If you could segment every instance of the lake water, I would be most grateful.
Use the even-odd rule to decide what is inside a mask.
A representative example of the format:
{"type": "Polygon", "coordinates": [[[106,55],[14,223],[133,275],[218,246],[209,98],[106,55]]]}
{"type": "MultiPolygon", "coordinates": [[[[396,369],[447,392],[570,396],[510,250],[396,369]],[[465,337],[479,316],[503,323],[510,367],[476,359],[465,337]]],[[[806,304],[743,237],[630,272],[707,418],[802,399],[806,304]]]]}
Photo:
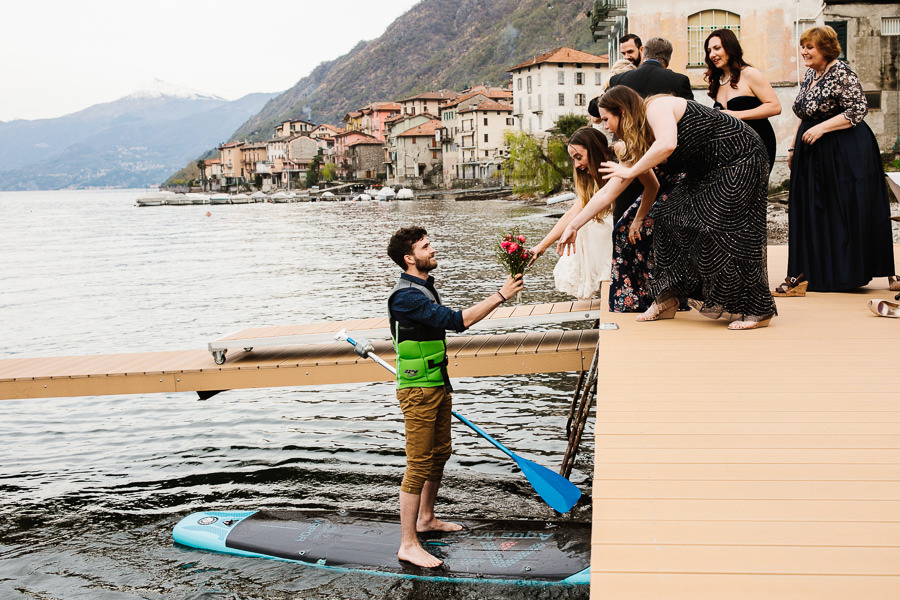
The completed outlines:
{"type": "MultiPolygon", "coordinates": [[[[355,574],[339,574],[300,565],[208,553],[173,545],[170,528],[184,515],[203,509],[311,508],[395,511],[404,462],[402,420],[391,383],[232,391],[201,401],[192,393],[2,401],[0,427],[0,597],[4,599],[297,599],[359,600],[373,598],[587,598],[587,590],[415,582],[355,574]]],[[[429,230],[440,266],[434,273],[446,304],[462,309],[498,289],[504,275],[492,252],[500,231],[517,225],[532,243],[553,226],[547,210],[504,201],[431,201],[135,207],[138,190],[1,193],[0,358],[201,349],[211,340],[247,327],[383,316],[386,297],[400,271],[384,254],[388,238],[399,227],[419,223],[429,230]]],[[[565,449],[565,424],[577,375],[568,373],[456,380],[455,407],[523,457],[556,470],[565,449]]],[[[454,456],[448,464],[438,509],[444,517],[557,519],[506,456],[458,423],[454,425],[454,456]]],[[[572,480],[586,495],[565,519],[588,520],[593,432],[586,431],[572,480]]],[[[568,300],[552,288],[553,257],[547,256],[527,276],[523,302],[568,300]]]]}

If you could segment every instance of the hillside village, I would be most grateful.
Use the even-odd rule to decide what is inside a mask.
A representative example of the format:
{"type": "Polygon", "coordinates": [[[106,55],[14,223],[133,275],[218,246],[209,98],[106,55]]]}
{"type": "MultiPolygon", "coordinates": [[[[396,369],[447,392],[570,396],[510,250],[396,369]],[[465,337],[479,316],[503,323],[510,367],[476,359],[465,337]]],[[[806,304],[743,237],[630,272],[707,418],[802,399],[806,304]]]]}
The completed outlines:
{"type": "Polygon", "coordinates": [[[340,127],[291,119],[278,125],[269,140],[258,142],[231,142],[218,147],[220,157],[202,161],[204,188],[211,191],[254,188],[266,191],[304,187],[309,169],[333,171],[335,178],[413,187],[455,187],[499,182],[499,170],[509,151],[504,142],[505,132],[524,132],[538,136],[549,136],[557,119],[564,114],[585,114],[589,100],[600,93],[609,73],[609,59],[562,46],[510,68],[510,84],[505,88],[482,85],[459,91],[439,90],[426,92],[393,101],[375,101],[346,114],[340,127]]]}

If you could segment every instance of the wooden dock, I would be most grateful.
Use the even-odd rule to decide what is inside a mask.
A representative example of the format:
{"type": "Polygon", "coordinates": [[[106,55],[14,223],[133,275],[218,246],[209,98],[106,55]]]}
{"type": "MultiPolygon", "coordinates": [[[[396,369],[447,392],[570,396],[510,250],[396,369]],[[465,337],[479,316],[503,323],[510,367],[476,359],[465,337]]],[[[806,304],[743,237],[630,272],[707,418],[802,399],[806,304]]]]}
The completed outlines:
{"type": "MultiPolygon", "coordinates": [[[[209,351],[200,349],[179,351],[105,355],[10,359],[0,360],[0,399],[33,398],[181,392],[186,391],[206,392],[231,389],[335,384],[390,380],[391,376],[373,361],[360,358],[346,342],[256,347],[250,352],[239,350],[228,355],[226,364],[217,365],[209,351]]],[[[570,330],[555,329],[524,333],[502,333],[454,336],[448,339],[449,374],[453,377],[504,375],[587,370],[597,345],[597,329],[570,330]]],[[[599,300],[499,307],[487,318],[497,326],[548,321],[583,320],[586,313],[596,314],[603,303],[599,300]]],[[[333,339],[333,333],[345,328],[368,331],[380,327],[387,331],[386,319],[361,320],[251,329],[226,337],[230,341],[252,338],[253,342],[239,342],[236,347],[260,343],[265,338],[303,340],[305,335],[312,339],[333,339]]],[[[389,340],[372,341],[375,353],[393,363],[395,353],[389,340]]]]}
{"type": "MultiPolygon", "coordinates": [[[[884,277],[860,291],[837,294],[810,293],[804,298],[776,298],[779,314],[767,329],[728,332],[724,323],[708,320],[693,311],[679,314],[673,320],[639,323],[629,314],[607,314],[602,320],[619,323],[620,330],[600,330],[599,361],[611,368],[599,385],[595,435],[591,599],[725,599],[896,600],[900,595],[900,319],[877,317],[866,308],[868,298],[893,299],[884,277]]],[[[770,247],[769,273],[774,285],[785,277],[787,247],[770,247]]],[[[900,267],[900,247],[895,247],[896,263],[900,267]]]]}

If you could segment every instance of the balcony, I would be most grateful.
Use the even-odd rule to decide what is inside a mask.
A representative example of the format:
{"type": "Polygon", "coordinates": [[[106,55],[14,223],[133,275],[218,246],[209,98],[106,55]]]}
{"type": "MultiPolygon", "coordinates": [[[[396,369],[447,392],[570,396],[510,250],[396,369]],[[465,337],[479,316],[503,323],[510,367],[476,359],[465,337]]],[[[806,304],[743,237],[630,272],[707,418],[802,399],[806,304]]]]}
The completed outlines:
{"type": "Polygon", "coordinates": [[[625,17],[627,13],[627,0],[595,0],[586,14],[591,20],[590,28],[595,42],[601,42],[608,41],[610,37],[610,32],[617,19],[625,17]]]}

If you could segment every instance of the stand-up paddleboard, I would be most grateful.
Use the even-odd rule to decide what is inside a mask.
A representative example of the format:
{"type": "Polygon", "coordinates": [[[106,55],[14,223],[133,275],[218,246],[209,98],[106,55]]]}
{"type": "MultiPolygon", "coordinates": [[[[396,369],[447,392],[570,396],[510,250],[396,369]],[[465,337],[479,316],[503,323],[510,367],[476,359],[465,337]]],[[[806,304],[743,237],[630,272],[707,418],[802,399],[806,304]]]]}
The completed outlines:
{"type": "Polygon", "coordinates": [[[398,560],[397,551],[400,541],[399,516],[368,513],[309,511],[263,511],[212,511],[195,513],[181,520],[173,529],[173,540],[186,546],[242,556],[265,558],[297,562],[324,568],[435,581],[512,583],[522,585],[576,585],[589,583],[590,523],[572,522],[465,520],[463,531],[420,534],[420,540],[426,550],[444,561],[442,566],[432,569],[420,568],[398,560]]]}

